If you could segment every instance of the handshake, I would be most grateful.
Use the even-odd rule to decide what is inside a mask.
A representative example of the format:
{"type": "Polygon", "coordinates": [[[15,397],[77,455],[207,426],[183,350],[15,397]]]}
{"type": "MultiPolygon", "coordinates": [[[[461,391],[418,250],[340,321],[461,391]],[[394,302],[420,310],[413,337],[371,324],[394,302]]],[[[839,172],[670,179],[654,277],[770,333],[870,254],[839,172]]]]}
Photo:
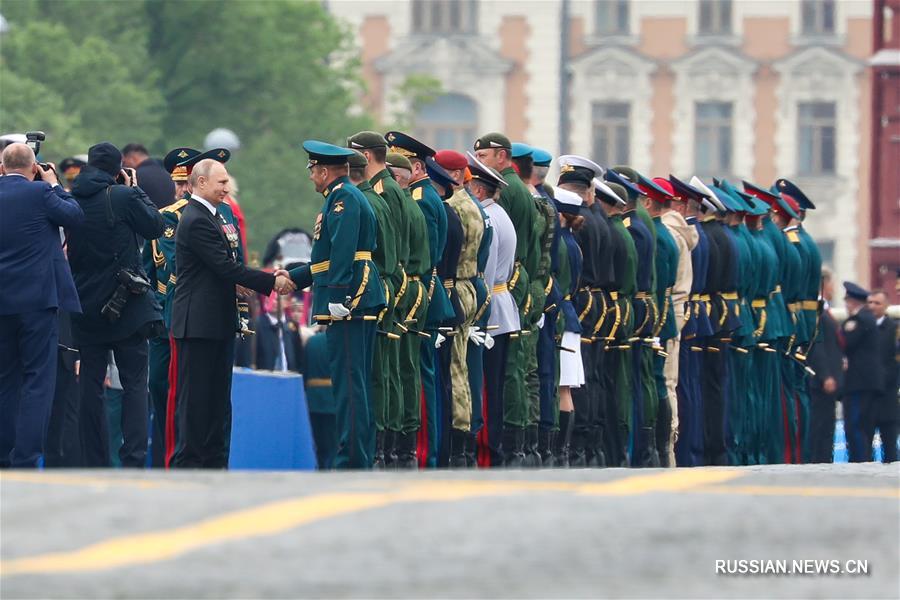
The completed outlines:
{"type": "Polygon", "coordinates": [[[281,269],[275,272],[276,279],[275,281],[274,288],[277,293],[281,295],[289,294],[295,291],[296,287],[287,270],[281,269]]]}

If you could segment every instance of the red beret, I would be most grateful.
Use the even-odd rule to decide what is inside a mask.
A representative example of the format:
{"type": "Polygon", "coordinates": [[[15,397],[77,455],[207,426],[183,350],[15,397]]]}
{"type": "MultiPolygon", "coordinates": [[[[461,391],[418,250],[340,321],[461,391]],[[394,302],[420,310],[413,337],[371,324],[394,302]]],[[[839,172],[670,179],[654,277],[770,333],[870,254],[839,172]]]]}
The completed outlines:
{"type": "Polygon", "coordinates": [[[675,196],[675,193],[673,187],[670,182],[666,179],[661,177],[657,177],[653,179],[653,181],[673,196],[672,200],[681,200],[681,198],[675,196]]]}
{"type": "Polygon", "coordinates": [[[640,188],[641,192],[653,200],[660,203],[664,203],[673,199],[671,191],[664,188],[659,190],[659,183],[654,180],[652,184],[641,182],[638,183],[638,187],[640,188]]]}
{"type": "Polygon", "coordinates": [[[458,170],[465,169],[468,165],[467,158],[462,154],[453,150],[446,149],[440,150],[434,155],[434,160],[442,167],[447,170],[458,170]]]}

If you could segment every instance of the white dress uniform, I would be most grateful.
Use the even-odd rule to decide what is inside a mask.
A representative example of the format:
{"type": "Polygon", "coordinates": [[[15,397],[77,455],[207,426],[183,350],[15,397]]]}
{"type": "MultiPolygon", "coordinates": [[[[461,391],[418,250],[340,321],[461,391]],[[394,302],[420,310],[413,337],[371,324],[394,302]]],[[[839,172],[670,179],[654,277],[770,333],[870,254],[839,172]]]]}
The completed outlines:
{"type": "Polygon", "coordinates": [[[493,227],[493,236],[489,256],[485,267],[484,280],[491,290],[490,316],[488,322],[489,327],[493,327],[489,333],[494,336],[517,332],[521,329],[518,308],[506,285],[513,276],[517,235],[514,227],[508,215],[503,208],[492,199],[480,202],[493,227]]]}

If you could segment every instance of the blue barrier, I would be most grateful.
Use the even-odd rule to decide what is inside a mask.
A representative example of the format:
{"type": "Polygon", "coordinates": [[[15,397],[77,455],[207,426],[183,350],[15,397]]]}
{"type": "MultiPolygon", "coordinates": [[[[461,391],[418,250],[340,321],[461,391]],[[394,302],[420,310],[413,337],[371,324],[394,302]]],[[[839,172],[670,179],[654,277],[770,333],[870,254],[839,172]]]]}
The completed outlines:
{"type": "Polygon", "coordinates": [[[292,373],[277,373],[239,368],[235,368],[233,373],[232,396],[232,429],[229,468],[233,469],[312,470],[316,468],[316,460],[302,376],[292,373]]]}

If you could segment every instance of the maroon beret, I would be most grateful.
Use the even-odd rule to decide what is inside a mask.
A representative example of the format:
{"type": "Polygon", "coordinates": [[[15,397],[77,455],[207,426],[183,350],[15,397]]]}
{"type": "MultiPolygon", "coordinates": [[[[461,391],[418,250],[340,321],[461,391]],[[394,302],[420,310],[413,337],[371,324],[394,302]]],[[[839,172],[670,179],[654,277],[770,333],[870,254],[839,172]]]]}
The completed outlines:
{"type": "Polygon", "coordinates": [[[462,154],[453,150],[446,149],[442,150],[439,150],[434,156],[435,161],[442,167],[447,170],[456,170],[465,169],[468,164],[466,157],[462,154]]]}

